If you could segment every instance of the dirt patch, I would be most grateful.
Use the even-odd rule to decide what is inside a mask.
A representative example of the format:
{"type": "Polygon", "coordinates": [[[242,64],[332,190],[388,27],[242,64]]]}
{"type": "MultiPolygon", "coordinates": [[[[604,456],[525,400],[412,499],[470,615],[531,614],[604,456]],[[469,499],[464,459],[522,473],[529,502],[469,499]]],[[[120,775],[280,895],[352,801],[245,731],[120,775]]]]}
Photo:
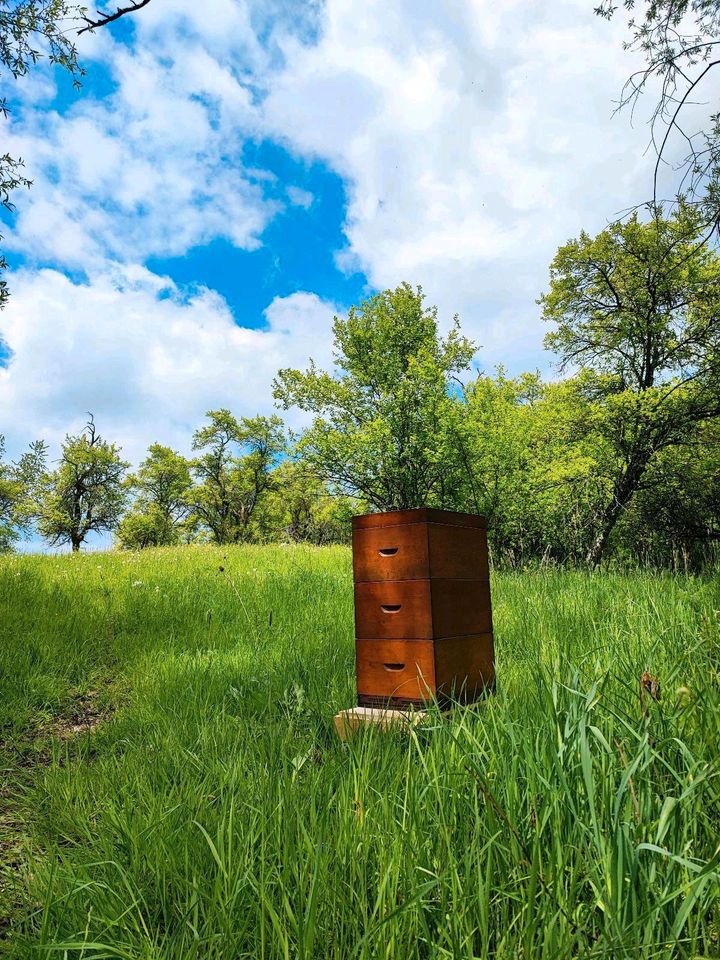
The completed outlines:
{"type": "Polygon", "coordinates": [[[83,733],[94,729],[111,716],[111,710],[107,707],[101,706],[98,701],[102,691],[96,690],[91,690],[76,697],[72,703],[69,711],[63,716],[54,720],[49,726],[45,726],[42,732],[66,740],[83,733]]]}

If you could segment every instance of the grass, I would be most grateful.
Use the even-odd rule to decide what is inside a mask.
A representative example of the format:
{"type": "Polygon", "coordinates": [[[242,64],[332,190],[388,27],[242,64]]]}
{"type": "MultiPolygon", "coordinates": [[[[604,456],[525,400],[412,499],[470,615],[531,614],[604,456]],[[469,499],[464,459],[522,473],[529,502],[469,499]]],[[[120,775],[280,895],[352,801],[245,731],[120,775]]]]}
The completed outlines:
{"type": "Polygon", "coordinates": [[[645,574],[524,573],[495,575],[493,583],[499,687],[496,696],[469,709],[434,714],[417,734],[364,734],[345,745],[334,736],[333,714],[354,701],[350,556],[344,548],[206,547],[128,554],[0,559],[0,733],[4,779],[0,820],[0,913],[6,915],[0,950],[11,957],[128,958],[335,958],[339,960],[439,958],[716,957],[720,954],[720,642],[718,581],[645,574]],[[659,678],[662,699],[638,695],[644,670],[659,678]]]}

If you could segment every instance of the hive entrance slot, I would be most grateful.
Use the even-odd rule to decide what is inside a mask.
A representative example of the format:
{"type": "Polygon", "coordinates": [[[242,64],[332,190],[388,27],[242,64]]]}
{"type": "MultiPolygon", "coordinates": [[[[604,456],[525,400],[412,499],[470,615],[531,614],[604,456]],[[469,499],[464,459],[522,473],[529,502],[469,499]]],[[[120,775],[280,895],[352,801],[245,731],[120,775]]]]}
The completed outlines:
{"type": "Polygon", "coordinates": [[[401,604],[385,604],[380,606],[384,613],[397,613],[401,608],[401,604]]]}
{"type": "Polygon", "coordinates": [[[393,547],[391,548],[383,548],[379,550],[379,555],[382,557],[387,557],[394,556],[398,551],[398,547],[393,547]]]}
{"type": "Polygon", "coordinates": [[[384,663],[384,669],[388,671],[400,671],[404,669],[405,665],[404,663],[384,663]]]}

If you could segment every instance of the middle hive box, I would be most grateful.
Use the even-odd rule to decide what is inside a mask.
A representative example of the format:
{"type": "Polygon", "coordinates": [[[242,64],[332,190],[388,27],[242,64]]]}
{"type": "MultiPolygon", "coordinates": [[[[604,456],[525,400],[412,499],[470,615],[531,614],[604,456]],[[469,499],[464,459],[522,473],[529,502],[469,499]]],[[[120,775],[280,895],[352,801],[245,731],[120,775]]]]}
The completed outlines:
{"type": "Polygon", "coordinates": [[[456,699],[467,702],[494,685],[494,664],[487,542],[484,517],[432,509],[416,509],[353,518],[353,551],[358,702],[361,706],[389,706],[422,705],[435,698],[441,703],[456,699]]]}

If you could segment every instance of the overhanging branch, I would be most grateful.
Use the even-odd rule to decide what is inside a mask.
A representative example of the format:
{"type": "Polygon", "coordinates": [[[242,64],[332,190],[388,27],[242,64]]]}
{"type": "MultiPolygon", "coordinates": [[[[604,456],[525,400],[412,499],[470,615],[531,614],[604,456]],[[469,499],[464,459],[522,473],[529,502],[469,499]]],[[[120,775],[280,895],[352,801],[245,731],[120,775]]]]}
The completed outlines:
{"type": "Polygon", "coordinates": [[[99,10],[97,12],[98,19],[94,20],[86,16],[82,18],[87,25],[78,30],[78,35],[107,25],[119,19],[128,14],[134,13],[147,5],[151,0],[136,0],[125,7],[118,7],[114,13],[105,13],[99,10]]]}

